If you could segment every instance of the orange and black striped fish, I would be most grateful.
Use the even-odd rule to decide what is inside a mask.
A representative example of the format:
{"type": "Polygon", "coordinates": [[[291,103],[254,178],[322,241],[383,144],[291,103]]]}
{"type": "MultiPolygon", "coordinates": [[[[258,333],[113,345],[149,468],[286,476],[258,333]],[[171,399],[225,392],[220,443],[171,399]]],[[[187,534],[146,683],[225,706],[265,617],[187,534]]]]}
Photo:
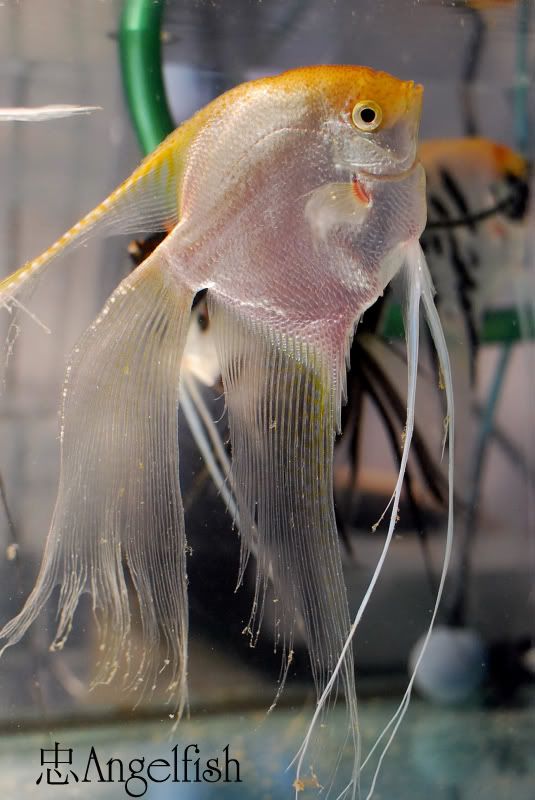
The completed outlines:
{"type": "Polygon", "coordinates": [[[427,183],[428,221],[420,242],[426,254],[437,294],[436,302],[444,325],[454,321],[456,317],[462,316],[469,348],[472,374],[480,338],[483,311],[493,299],[497,290],[521,261],[525,239],[529,197],[529,165],[525,159],[509,147],[481,137],[431,140],[420,144],[420,157],[426,171],[427,183]]]}

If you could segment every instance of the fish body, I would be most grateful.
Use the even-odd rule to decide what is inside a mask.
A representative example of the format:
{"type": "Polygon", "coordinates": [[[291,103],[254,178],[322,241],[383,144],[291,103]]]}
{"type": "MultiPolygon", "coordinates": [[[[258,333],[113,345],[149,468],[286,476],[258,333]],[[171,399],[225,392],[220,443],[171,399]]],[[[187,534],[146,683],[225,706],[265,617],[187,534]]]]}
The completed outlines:
{"type": "MultiPolygon", "coordinates": [[[[6,647],[18,641],[44,605],[56,583],[61,585],[55,649],[64,646],[81,592],[90,591],[100,627],[102,659],[97,680],[108,681],[121,669],[123,678],[135,691],[151,690],[162,671],[180,713],[186,701],[187,639],[186,540],[178,476],[177,413],[186,344],[195,294],[204,291],[228,408],[232,453],[232,487],[240,523],[242,577],[250,552],[255,554],[257,574],[253,607],[247,629],[254,644],[260,630],[268,578],[282,594],[273,633],[284,662],[282,686],[292,657],[296,621],[303,625],[319,699],[314,718],[299,756],[296,792],[306,752],[313,762],[329,725],[332,693],[341,682],[348,712],[340,752],[347,741],[355,754],[341,796],[356,796],[359,782],[360,751],[351,638],[373,588],[392,536],[414,423],[419,306],[422,301],[445,375],[449,420],[453,422],[451,380],[445,345],[433,304],[431,282],[418,243],[426,218],[424,172],[416,157],[422,87],[364,67],[318,65],[243,84],[216,99],[173,133],[122,185],[43,254],[0,283],[0,306],[16,310],[54,258],[97,231],[171,231],[137,269],[121,283],[75,348],[67,366],[62,406],[60,486],[40,574],[23,610],[0,631],[6,647]],[[333,445],[345,384],[345,366],[352,333],[362,315],[402,267],[407,274],[408,410],[405,444],[384,553],[352,628],[342,574],[332,498],[333,445]],[[124,570],[128,568],[140,611],[144,650],[136,663],[126,647],[132,617],[124,570]]],[[[327,795],[335,775],[324,777],[327,795]]]]}
{"type": "MultiPolygon", "coordinates": [[[[529,165],[525,159],[509,147],[482,137],[457,138],[428,140],[420,143],[418,154],[426,175],[426,192],[429,217],[421,238],[437,294],[436,301],[444,326],[456,325],[461,317],[466,330],[468,344],[474,358],[479,343],[484,309],[491,303],[505,280],[510,281],[512,269],[521,264],[529,201],[529,165]]],[[[331,184],[326,187],[325,198],[316,191],[317,203],[313,200],[305,205],[306,213],[321,238],[332,221],[345,213],[348,219],[357,212],[346,206],[347,194],[344,189],[339,193],[331,184]]],[[[220,375],[207,319],[200,332],[195,318],[192,322],[191,346],[186,347],[185,356],[195,351],[192,367],[207,385],[214,384],[220,375]]],[[[148,246],[144,258],[154,248],[148,246]]]]}

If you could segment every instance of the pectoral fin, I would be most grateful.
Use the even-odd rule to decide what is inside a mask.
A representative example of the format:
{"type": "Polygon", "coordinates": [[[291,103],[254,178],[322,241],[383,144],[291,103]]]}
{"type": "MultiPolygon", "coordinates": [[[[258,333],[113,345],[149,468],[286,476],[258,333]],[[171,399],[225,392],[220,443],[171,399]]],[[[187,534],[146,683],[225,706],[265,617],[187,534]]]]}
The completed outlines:
{"type": "Polygon", "coordinates": [[[353,230],[363,224],[368,214],[369,200],[364,190],[358,182],[344,183],[339,182],[321,185],[311,193],[305,207],[305,215],[311,227],[315,239],[319,241],[325,241],[331,229],[344,225],[350,226],[353,230]]]}

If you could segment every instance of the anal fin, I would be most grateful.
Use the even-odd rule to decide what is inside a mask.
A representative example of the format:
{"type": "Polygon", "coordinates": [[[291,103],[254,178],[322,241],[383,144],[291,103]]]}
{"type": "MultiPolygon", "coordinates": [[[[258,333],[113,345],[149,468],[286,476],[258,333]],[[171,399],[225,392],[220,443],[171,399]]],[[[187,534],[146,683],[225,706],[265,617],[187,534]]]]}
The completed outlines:
{"type": "MultiPolygon", "coordinates": [[[[344,364],[344,353],[338,354],[336,366],[310,342],[283,333],[266,324],[240,317],[240,312],[213,293],[208,293],[210,317],[226,394],[232,447],[232,484],[240,488],[236,498],[241,522],[242,566],[251,548],[256,550],[257,572],[255,598],[248,628],[253,644],[262,622],[268,578],[273,581],[275,604],[274,637],[282,651],[283,681],[292,658],[295,626],[302,621],[318,695],[323,691],[342,652],[350,625],[333,504],[332,479],[333,444],[341,392],[334,377],[338,364],[344,364]]],[[[323,723],[309,749],[309,757],[314,766],[326,738],[336,741],[339,757],[346,744],[354,748],[356,765],[359,757],[359,740],[352,650],[346,649],[339,677],[347,709],[347,726],[344,738],[330,716],[337,692],[335,688],[322,714],[323,723]]],[[[343,776],[335,776],[331,763],[330,774],[318,774],[319,782],[327,788],[343,776]]]]}
{"type": "Polygon", "coordinates": [[[122,282],[75,347],[66,371],[61,434],[61,468],[58,495],[42,564],[36,585],[21,612],[0,631],[5,648],[17,642],[44,606],[56,584],[60,585],[59,622],[53,648],[61,648],[71,628],[74,613],[82,593],[90,592],[99,629],[102,655],[96,680],[107,683],[126,661],[124,683],[140,692],[154,688],[158,673],[164,671],[167,688],[180,712],[186,699],[187,615],[185,533],[178,477],[178,406],[180,365],[190,317],[192,295],[176,284],[167,267],[164,254],[158,248],[142,266],[122,282]],[[128,647],[132,611],[126,577],[126,565],[138,599],[142,645],[137,663],[129,658],[128,647]]]}

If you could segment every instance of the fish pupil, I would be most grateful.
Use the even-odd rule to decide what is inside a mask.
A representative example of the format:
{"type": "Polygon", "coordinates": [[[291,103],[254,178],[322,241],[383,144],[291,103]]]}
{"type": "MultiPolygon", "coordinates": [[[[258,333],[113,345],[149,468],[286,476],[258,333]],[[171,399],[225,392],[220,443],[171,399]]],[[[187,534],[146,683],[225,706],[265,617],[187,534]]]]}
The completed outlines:
{"type": "Polygon", "coordinates": [[[370,124],[374,122],[376,118],[376,113],[374,109],[370,107],[365,107],[360,110],[360,117],[363,123],[370,124]]]}

